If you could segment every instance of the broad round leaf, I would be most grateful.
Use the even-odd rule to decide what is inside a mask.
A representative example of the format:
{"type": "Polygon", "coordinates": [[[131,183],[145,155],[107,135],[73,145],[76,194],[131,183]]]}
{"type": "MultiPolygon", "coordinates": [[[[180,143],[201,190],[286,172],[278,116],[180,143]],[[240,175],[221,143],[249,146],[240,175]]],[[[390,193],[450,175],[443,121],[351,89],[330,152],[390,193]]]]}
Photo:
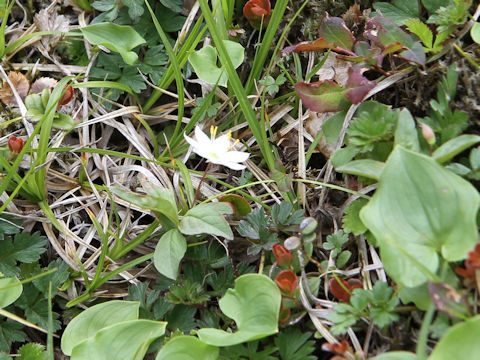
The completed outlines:
{"type": "Polygon", "coordinates": [[[154,360],[171,360],[175,359],[182,360],[195,360],[199,359],[206,360],[216,360],[218,357],[219,349],[216,347],[208,345],[195,337],[189,336],[177,336],[168,341],[161,349],[154,360]]]}
{"type": "Polygon", "coordinates": [[[189,235],[203,234],[202,233],[221,236],[227,239],[233,239],[233,234],[229,225],[222,214],[232,214],[233,210],[230,205],[223,203],[209,203],[205,204],[201,204],[194,207],[188,211],[180,222],[179,230],[184,234],[189,235]]]}
{"type": "Polygon", "coordinates": [[[434,349],[428,360],[450,360],[454,359],[471,360],[478,359],[480,352],[480,343],[478,340],[478,335],[480,332],[480,315],[478,315],[462,323],[456,325],[450,328],[447,333],[443,336],[434,349]]]}
{"type": "Polygon", "coordinates": [[[480,44],[480,22],[475,22],[472,28],[471,29],[470,36],[471,34],[472,40],[473,40],[478,44],[480,44]]]}
{"type": "MultiPolygon", "coordinates": [[[[189,61],[194,69],[195,72],[200,79],[210,84],[216,84],[218,80],[218,85],[226,87],[227,86],[228,76],[227,72],[224,66],[219,67],[217,64],[217,50],[209,44],[201,49],[190,54],[189,61]]],[[[223,44],[227,51],[234,68],[238,67],[243,63],[244,57],[244,48],[238,43],[228,40],[223,40],[223,44]]]]}
{"type": "Polygon", "coordinates": [[[125,321],[138,319],[139,309],[139,302],[125,301],[111,301],[96,305],[82,312],[69,323],[62,336],[61,343],[61,350],[67,355],[71,355],[73,348],[83,341],[95,335],[100,330],[111,325],[125,321]]]}
{"type": "Polygon", "coordinates": [[[378,188],[371,200],[360,212],[360,219],[374,235],[380,247],[382,261],[388,274],[397,282],[408,287],[412,287],[420,285],[429,279],[431,274],[436,272],[439,261],[439,252],[446,261],[457,261],[465,258],[468,252],[473,249],[477,241],[476,215],[480,202],[477,190],[468,182],[444,168],[431,158],[405,149],[397,145],[388,159],[380,176],[378,188]]]}
{"type": "Polygon", "coordinates": [[[134,320],[126,321],[104,328],[96,333],[95,336],[91,337],[74,347],[72,351],[71,360],[113,360],[125,360],[142,359],[151,343],[164,334],[166,326],[166,322],[162,322],[142,319],[143,320],[134,320]]]}
{"type": "Polygon", "coordinates": [[[134,64],[138,58],[137,54],[130,50],[141,44],[145,43],[145,40],[130,26],[123,26],[112,23],[99,23],[80,28],[85,38],[93,45],[101,45],[112,51],[118,52],[126,63],[130,65],[134,64]]]}
{"type": "Polygon", "coordinates": [[[7,278],[0,278],[0,309],[5,307],[11,304],[21,296],[23,289],[23,287],[18,278],[14,277],[7,278]]]}
{"type": "Polygon", "coordinates": [[[163,275],[171,279],[177,279],[179,265],[187,249],[187,244],[185,239],[181,233],[176,229],[171,229],[161,237],[157,244],[154,255],[154,264],[156,269],[163,275]]]}
{"type": "Polygon", "coordinates": [[[256,274],[245,274],[236,279],[235,284],[235,289],[229,289],[219,302],[220,308],[224,314],[235,321],[238,329],[236,332],[227,332],[222,330],[211,328],[200,329],[198,332],[199,339],[208,344],[216,346],[229,346],[265,337],[278,332],[278,319],[281,299],[281,295],[277,286],[271,279],[264,275],[256,274]]]}

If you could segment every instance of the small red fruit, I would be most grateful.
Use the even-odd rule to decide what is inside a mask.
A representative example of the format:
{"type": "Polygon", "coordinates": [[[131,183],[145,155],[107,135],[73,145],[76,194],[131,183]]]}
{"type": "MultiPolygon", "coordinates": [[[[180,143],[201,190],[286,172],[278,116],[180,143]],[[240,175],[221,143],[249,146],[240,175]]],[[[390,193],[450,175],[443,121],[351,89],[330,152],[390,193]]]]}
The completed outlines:
{"type": "Polygon", "coordinates": [[[24,140],[21,138],[17,138],[15,135],[11,135],[8,140],[8,145],[9,149],[12,154],[12,155],[16,155],[20,153],[22,151],[24,144],[24,140]]]}
{"type": "Polygon", "coordinates": [[[62,106],[68,104],[72,99],[74,94],[74,90],[72,86],[71,85],[67,85],[64,91],[64,93],[60,101],[59,102],[59,106],[62,106]]]}

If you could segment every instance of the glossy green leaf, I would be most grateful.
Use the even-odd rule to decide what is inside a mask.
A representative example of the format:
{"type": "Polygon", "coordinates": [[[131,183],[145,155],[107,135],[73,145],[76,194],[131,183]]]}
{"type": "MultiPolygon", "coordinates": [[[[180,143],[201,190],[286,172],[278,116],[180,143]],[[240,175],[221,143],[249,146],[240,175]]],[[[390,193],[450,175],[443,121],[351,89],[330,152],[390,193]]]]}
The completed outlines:
{"type": "Polygon", "coordinates": [[[402,351],[394,351],[392,352],[388,352],[377,356],[371,359],[372,360],[417,360],[417,355],[414,353],[402,351]]]}
{"type": "Polygon", "coordinates": [[[182,360],[195,360],[199,359],[206,360],[216,360],[218,357],[219,351],[218,347],[211,346],[206,344],[197,338],[190,336],[177,336],[168,341],[161,349],[154,360],[171,360],[175,359],[182,360]]]}
{"type": "Polygon", "coordinates": [[[424,7],[428,10],[430,14],[432,14],[438,9],[441,7],[445,7],[453,3],[453,1],[451,0],[421,0],[422,3],[424,7]]]}
{"type": "MultiPolygon", "coordinates": [[[[228,76],[225,68],[217,66],[217,51],[212,45],[207,45],[199,50],[191,53],[189,57],[189,61],[194,69],[195,72],[200,79],[210,84],[216,84],[218,80],[218,85],[226,87],[227,86],[228,76]]],[[[228,40],[223,40],[223,44],[226,48],[228,52],[234,68],[238,67],[243,63],[244,57],[244,48],[238,43],[228,40]]]]}
{"type": "Polygon", "coordinates": [[[127,201],[145,209],[149,209],[160,213],[168,217],[174,224],[178,224],[178,211],[174,195],[172,190],[159,188],[160,187],[153,187],[148,190],[147,195],[140,195],[136,193],[124,190],[120,188],[112,188],[111,190],[114,194],[127,201]]]}
{"type": "Polygon", "coordinates": [[[478,340],[478,335],[480,332],[480,315],[478,315],[464,322],[458,324],[450,328],[447,333],[443,336],[434,349],[428,360],[450,360],[454,359],[471,360],[477,359],[480,352],[480,343],[478,340]]]}
{"type": "Polygon", "coordinates": [[[443,144],[433,152],[432,156],[438,163],[442,164],[450,160],[455,156],[470,147],[480,142],[480,136],[474,135],[461,135],[450,140],[443,144]]]}
{"type": "Polygon", "coordinates": [[[367,177],[367,178],[371,178],[378,181],[383,168],[385,164],[383,162],[368,159],[364,159],[360,160],[355,160],[347,163],[335,169],[338,172],[350,174],[367,177]]]}
{"type": "Polygon", "coordinates": [[[281,299],[281,295],[277,286],[271,279],[264,275],[256,274],[245,274],[236,279],[235,284],[235,289],[229,289],[225,295],[220,299],[219,304],[220,308],[224,314],[235,321],[237,331],[233,332],[227,332],[222,330],[211,328],[206,328],[198,330],[198,335],[201,341],[214,346],[229,346],[265,337],[278,332],[278,319],[281,299]]]}
{"type": "Polygon", "coordinates": [[[419,141],[414,119],[409,111],[405,109],[399,112],[395,136],[395,144],[400,145],[407,149],[417,152],[421,149],[420,148],[419,141]]]}
{"type": "Polygon", "coordinates": [[[113,360],[125,360],[142,359],[146,352],[150,343],[164,334],[166,326],[166,322],[162,322],[142,319],[143,320],[131,320],[118,323],[102,329],[93,336],[75,346],[72,351],[71,360],[113,360]]]}
{"type": "Polygon", "coordinates": [[[111,325],[125,321],[138,319],[139,309],[140,304],[138,302],[126,301],[111,301],[93,306],[82,312],[69,323],[62,336],[61,343],[61,348],[64,354],[71,355],[73,348],[85,340],[93,336],[102,329],[111,325]]]}
{"type": "Polygon", "coordinates": [[[351,50],[355,41],[355,39],[353,35],[346,25],[343,19],[339,17],[331,17],[326,14],[323,20],[319,29],[319,37],[325,39],[328,43],[332,43],[339,47],[344,49],[351,50]]]}
{"type": "Polygon", "coordinates": [[[120,54],[125,62],[130,65],[134,64],[138,60],[138,55],[134,52],[130,50],[141,44],[145,43],[145,40],[136,32],[132,26],[123,26],[112,23],[99,23],[80,28],[81,31],[86,39],[93,45],[101,45],[112,51],[117,52],[120,54]]]}
{"type": "Polygon", "coordinates": [[[476,215],[480,202],[480,198],[476,189],[468,182],[444,168],[431,158],[408,150],[397,145],[388,159],[380,176],[378,188],[370,201],[360,212],[360,219],[374,235],[380,247],[382,261],[388,274],[398,283],[410,287],[417,286],[432,278],[439,265],[439,254],[447,261],[457,261],[465,258],[477,241],[476,215]]]}
{"type": "Polygon", "coordinates": [[[233,233],[228,223],[222,215],[223,214],[232,214],[233,212],[231,206],[225,203],[219,203],[210,203],[198,205],[188,211],[180,222],[179,229],[183,234],[187,235],[208,234],[221,236],[227,239],[233,239],[233,233]]]}
{"type": "Polygon", "coordinates": [[[9,277],[5,278],[0,278],[0,309],[5,307],[11,304],[21,296],[23,289],[23,287],[18,278],[14,277],[9,277]]]}
{"type": "Polygon", "coordinates": [[[163,275],[171,279],[177,279],[179,265],[187,249],[187,245],[186,240],[182,234],[176,229],[171,229],[164,234],[159,240],[154,253],[154,264],[156,269],[163,275]]]}

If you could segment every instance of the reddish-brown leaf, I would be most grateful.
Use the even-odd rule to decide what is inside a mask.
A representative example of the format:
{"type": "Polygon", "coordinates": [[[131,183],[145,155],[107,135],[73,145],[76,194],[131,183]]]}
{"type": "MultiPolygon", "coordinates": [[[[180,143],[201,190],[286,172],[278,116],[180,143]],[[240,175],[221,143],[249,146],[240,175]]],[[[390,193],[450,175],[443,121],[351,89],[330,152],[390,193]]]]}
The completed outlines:
{"type": "MultiPolygon", "coordinates": [[[[13,86],[22,100],[24,100],[27,95],[30,86],[29,82],[23,74],[19,72],[13,72],[13,71],[9,73],[8,77],[13,86]]],[[[0,100],[5,104],[9,106],[17,106],[17,102],[15,99],[11,88],[7,81],[4,81],[2,88],[0,90],[0,100]]]]}

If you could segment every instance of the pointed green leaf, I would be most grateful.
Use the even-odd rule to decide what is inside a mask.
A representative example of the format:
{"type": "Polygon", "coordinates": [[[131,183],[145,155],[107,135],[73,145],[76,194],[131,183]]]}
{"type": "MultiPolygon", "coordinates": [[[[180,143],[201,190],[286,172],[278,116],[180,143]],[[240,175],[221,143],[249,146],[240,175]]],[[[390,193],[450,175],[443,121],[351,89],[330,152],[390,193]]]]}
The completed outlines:
{"type": "Polygon", "coordinates": [[[164,234],[159,240],[154,253],[154,264],[156,269],[163,275],[171,279],[177,279],[179,265],[187,249],[187,244],[183,235],[176,229],[171,229],[164,234]]]}
{"type": "Polygon", "coordinates": [[[407,109],[403,109],[398,116],[398,120],[396,129],[395,134],[395,143],[402,146],[407,149],[417,152],[420,150],[417,131],[415,126],[415,122],[411,114],[407,109]]]}
{"type": "Polygon", "coordinates": [[[195,360],[199,359],[206,360],[216,360],[218,357],[219,351],[218,347],[208,345],[195,337],[189,336],[177,336],[168,341],[161,349],[154,360],[171,360],[175,359],[188,360],[195,360]]]}
{"type": "Polygon", "coordinates": [[[443,336],[434,349],[428,360],[441,360],[464,359],[476,359],[480,353],[480,343],[478,340],[478,335],[480,332],[480,315],[478,315],[464,322],[458,324],[450,328],[447,333],[443,336]]]}
{"type": "Polygon", "coordinates": [[[219,302],[220,308],[224,314],[236,322],[237,331],[233,332],[227,332],[222,330],[211,328],[203,328],[198,331],[198,335],[201,341],[214,346],[229,346],[262,338],[278,332],[278,319],[281,299],[281,295],[277,286],[271,279],[264,275],[254,274],[245,274],[236,279],[235,284],[235,289],[229,289],[219,302]]]}
{"type": "Polygon", "coordinates": [[[379,185],[372,199],[360,212],[360,219],[374,235],[380,247],[382,261],[388,274],[398,283],[411,287],[419,285],[432,278],[438,267],[440,254],[446,261],[457,261],[465,258],[468,252],[473,249],[477,241],[476,215],[480,202],[480,198],[476,189],[468,182],[444,168],[431,158],[408,150],[397,145],[389,157],[379,178],[379,185]]]}
{"type": "Polygon", "coordinates": [[[81,31],[86,39],[93,45],[101,45],[112,51],[117,52],[120,54],[125,62],[130,65],[134,64],[138,60],[138,55],[134,52],[130,50],[141,44],[145,43],[145,40],[136,32],[132,26],[123,26],[112,23],[99,23],[80,28],[81,31]]]}
{"type": "Polygon", "coordinates": [[[209,203],[198,205],[188,211],[180,222],[179,228],[182,233],[186,235],[208,234],[221,236],[227,239],[233,239],[233,233],[228,223],[222,215],[223,214],[232,214],[233,212],[231,206],[225,203],[209,203]]]}
{"type": "Polygon", "coordinates": [[[131,320],[118,323],[102,329],[93,336],[75,346],[72,351],[71,360],[113,360],[123,360],[142,359],[151,343],[156,339],[163,335],[165,331],[166,323],[161,321],[143,320],[131,320]]]}
{"type": "Polygon", "coordinates": [[[355,41],[355,39],[353,35],[346,25],[343,19],[339,17],[331,17],[326,14],[323,20],[319,29],[319,37],[325,39],[328,43],[332,43],[339,47],[344,49],[351,50],[355,41]]]}
{"type": "Polygon", "coordinates": [[[82,312],[69,323],[62,336],[61,343],[61,348],[64,354],[71,355],[73,348],[85,340],[93,336],[99,331],[104,328],[120,322],[131,320],[138,319],[140,302],[124,301],[111,301],[93,306],[82,312]]]}
{"type": "Polygon", "coordinates": [[[371,178],[378,181],[383,168],[385,164],[383,162],[367,159],[360,160],[355,160],[347,163],[335,169],[338,172],[350,174],[371,178]]]}
{"type": "Polygon", "coordinates": [[[120,188],[112,188],[111,190],[114,194],[127,201],[145,209],[149,209],[160,213],[169,218],[174,224],[178,224],[178,211],[173,191],[168,189],[162,189],[158,187],[151,187],[146,195],[140,195],[136,193],[124,190],[120,188]]]}
{"type": "Polygon", "coordinates": [[[443,144],[433,152],[432,156],[438,163],[442,164],[450,160],[457,155],[463,151],[479,142],[480,142],[480,136],[474,135],[461,135],[450,140],[443,144]]]}

